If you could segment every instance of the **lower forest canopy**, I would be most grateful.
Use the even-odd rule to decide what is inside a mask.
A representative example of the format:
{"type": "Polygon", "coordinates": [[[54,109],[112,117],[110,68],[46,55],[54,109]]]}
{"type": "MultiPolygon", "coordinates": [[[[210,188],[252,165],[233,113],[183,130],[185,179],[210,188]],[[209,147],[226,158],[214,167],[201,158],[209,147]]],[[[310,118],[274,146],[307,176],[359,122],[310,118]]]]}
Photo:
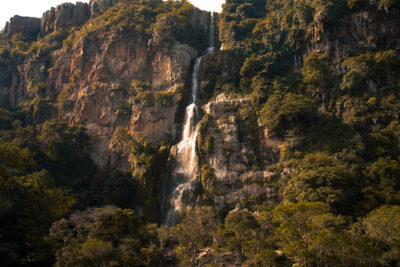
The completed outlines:
{"type": "MultiPolygon", "coordinates": [[[[145,40],[149,53],[171,49],[178,44],[202,53],[208,45],[209,33],[192,21],[198,12],[188,1],[120,0],[80,25],[66,26],[33,39],[20,33],[0,37],[0,266],[311,266],[400,266],[400,37],[399,2],[394,0],[227,0],[216,20],[221,50],[203,57],[199,73],[201,88],[200,96],[203,106],[223,95],[226,99],[248,99],[249,105],[236,106],[237,118],[201,111],[197,148],[199,156],[199,176],[201,187],[196,204],[184,211],[178,223],[171,227],[162,224],[163,191],[167,174],[171,172],[171,153],[176,140],[168,135],[156,141],[134,134],[126,127],[118,127],[112,135],[110,151],[127,154],[126,168],[96,165],[92,156],[95,143],[86,125],[63,121],[60,111],[70,104],[67,97],[80,78],[78,74],[70,77],[64,91],[56,92],[49,81],[54,67],[82,41],[120,36],[145,40]],[[237,141],[253,150],[246,167],[248,171],[268,173],[268,178],[251,177],[242,186],[267,188],[274,193],[267,196],[249,195],[234,202],[235,209],[220,208],[218,199],[226,189],[207,160],[220,148],[229,159],[229,149],[219,146],[216,137],[209,134],[215,125],[232,120],[239,126],[237,141]],[[16,105],[10,101],[9,89],[20,77],[22,68],[38,62],[43,62],[37,77],[46,77],[41,81],[32,79],[22,87],[24,100],[16,105]],[[277,149],[266,148],[264,143],[277,143],[277,149]]],[[[110,100],[120,89],[132,92],[131,103],[134,107],[149,107],[156,113],[179,102],[174,112],[182,117],[190,78],[188,74],[185,84],[155,92],[148,83],[135,79],[110,93],[110,100]]],[[[99,84],[93,83],[86,93],[99,90],[99,84]]],[[[131,113],[126,108],[118,110],[119,114],[131,113]]]]}

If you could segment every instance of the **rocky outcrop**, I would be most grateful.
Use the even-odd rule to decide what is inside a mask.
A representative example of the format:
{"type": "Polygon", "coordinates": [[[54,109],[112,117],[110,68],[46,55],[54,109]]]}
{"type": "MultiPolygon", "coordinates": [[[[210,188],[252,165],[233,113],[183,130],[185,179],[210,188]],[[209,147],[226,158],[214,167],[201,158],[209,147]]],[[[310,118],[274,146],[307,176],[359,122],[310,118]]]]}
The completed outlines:
{"type": "Polygon", "coordinates": [[[206,114],[200,126],[201,131],[199,143],[202,183],[205,190],[212,193],[209,194],[212,201],[219,211],[226,212],[236,207],[255,199],[267,201],[273,201],[274,193],[273,189],[267,187],[263,184],[271,179],[272,174],[260,168],[261,158],[260,140],[257,123],[254,119],[254,112],[250,98],[230,99],[222,94],[217,96],[216,100],[203,106],[203,108],[206,114]]]}
{"type": "Polygon", "coordinates": [[[97,164],[101,165],[110,164],[115,166],[117,160],[110,151],[110,140],[116,128],[125,127],[129,129],[132,134],[139,134],[150,141],[157,141],[169,134],[173,138],[176,133],[176,122],[175,117],[182,94],[178,89],[183,83],[186,73],[196,53],[194,49],[186,45],[176,43],[172,48],[152,52],[150,47],[141,38],[133,39],[121,34],[110,34],[112,35],[82,37],[69,52],[64,53],[58,57],[58,62],[49,74],[49,85],[57,92],[64,96],[60,101],[60,115],[62,119],[73,124],[84,124],[95,141],[93,155],[97,164]],[[131,85],[132,80],[138,80],[147,86],[149,99],[141,99],[131,85]],[[164,96],[168,99],[162,103],[158,103],[156,98],[153,102],[156,92],[161,92],[160,97],[164,96]]]}
{"type": "Polygon", "coordinates": [[[210,248],[205,248],[207,249],[201,249],[196,258],[196,262],[195,266],[243,266],[243,260],[241,256],[238,252],[219,252],[215,250],[210,248]]]}
{"type": "Polygon", "coordinates": [[[77,2],[76,4],[69,3],[65,3],[60,5],[55,8],[52,8],[44,13],[41,20],[41,33],[43,36],[62,28],[74,26],[78,26],[84,24],[90,17],[89,5],[81,2],[77,2]]]}
{"type": "MultiPolygon", "coordinates": [[[[2,99],[9,98],[9,104],[17,106],[23,103],[32,105],[32,99],[40,98],[45,99],[54,107],[58,107],[58,118],[71,124],[82,124],[87,128],[93,144],[92,157],[99,166],[111,166],[127,169],[127,156],[122,161],[120,153],[112,152],[110,143],[115,130],[120,127],[127,128],[132,135],[139,135],[148,140],[156,142],[166,137],[175,139],[179,122],[176,117],[185,93],[185,81],[189,74],[192,62],[206,43],[202,44],[195,48],[178,42],[173,39],[159,46],[154,46],[153,35],[127,27],[109,29],[103,23],[94,29],[83,31],[78,28],[89,20],[94,23],[102,23],[97,20],[97,16],[117,3],[117,0],[94,0],[89,3],[63,4],[44,13],[36,28],[44,36],[37,45],[39,52],[33,52],[26,57],[23,63],[17,66],[11,76],[10,81],[2,91],[2,99]],[[57,45],[55,49],[50,48],[41,54],[41,46],[53,45],[53,39],[59,36],[62,40],[56,40],[57,45]],[[29,88],[36,88],[40,85],[44,88],[39,95],[30,95],[29,88]],[[133,81],[138,81],[145,87],[143,92],[131,85],[133,81]]],[[[206,37],[209,26],[210,13],[193,8],[190,24],[206,37]]]]}
{"type": "Polygon", "coordinates": [[[300,42],[297,46],[298,50],[294,59],[296,69],[301,69],[304,60],[310,53],[319,52],[327,53],[332,59],[337,66],[338,71],[341,71],[340,63],[349,56],[353,56],[362,51],[375,51],[388,49],[390,48],[400,50],[400,31],[398,27],[399,22],[400,10],[396,8],[392,8],[387,10],[370,8],[369,10],[357,13],[353,13],[340,17],[338,21],[333,21],[329,16],[329,10],[323,9],[314,16],[314,21],[308,30],[306,44],[300,42]]]}
{"type": "Polygon", "coordinates": [[[7,22],[3,32],[5,36],[10,37],[16,33],[21,33],[27,39],[34,39],[39,33],[44,36],[60,29],[75,26],[79,26],[84,24],[91,18],[103,12],[117,3],[117,0],[91,0],[89,4],[81,2],[76,2],[76,4],[68,3],[64,3],[45,12],[43,14],[41,18],[27,17],[15,16],[7,22]]]}
{"type": "Polygon", "coordinates": [[[29,17],[24,17],[16,15],[10,19],[10,22],[7,22],[5,27],[3,33],[6,37],[10,37],[15,34],[21,33],[25,40],[26,39],[31,39],[35,38],[40,31],[40,26],[41,22],[39,18],[29,17]]]}
{"type": "Polygon", "coordinates": [[[91,0],[89,4],[90,9],[90,13],[92,17],[98,14],[103,12],[113,5],[118,1],[116,0],[91,0]]]}
{"type": "Polygon", "coordinates": [[[93,0],[88,3],[76,2],[76,4],[68,3],[64,3],[43,13],[40,23],[40,31],[42,36],[44,36],[58,30],[58,29],[67,28],[73,26],[78,26],[82,25],[86,22],[91,18],[103,12],[115,4],[118,0],[93,0]]]}

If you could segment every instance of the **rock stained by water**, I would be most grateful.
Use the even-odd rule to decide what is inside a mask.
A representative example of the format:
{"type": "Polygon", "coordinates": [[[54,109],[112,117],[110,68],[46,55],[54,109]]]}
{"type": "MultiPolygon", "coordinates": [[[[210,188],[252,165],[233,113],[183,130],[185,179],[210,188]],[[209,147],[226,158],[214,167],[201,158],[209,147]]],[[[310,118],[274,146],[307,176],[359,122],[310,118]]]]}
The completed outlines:
{"type": "MultiPolygon", "coordinates": [[[[176,186],[171,195],[170,206],[166,216],[166,225],[174,225],[179,217],[179,214],[185,206],[195,201],[196,191],[199,185],[198,176],[198,158],[196,152],[196,142],[198,134],[199,119],[198,116],[198,107],[196,103],[198,102],[199,80],[198,82],[199,72],[202,58],[201,56],[196,59],[192,74],[192,85],[191,89],[192,103],[186,108],[185,117],[185,122],[183,126],[183,134],[181,142],[176,147],[176,167],[172,174],[174,184],[176,186]]],[[[214,19],[214,15],[211,14],[209,38],[209,46],[207,49],[207,54],[211,53],[215,50],[214,39],[215,30],[214,19]]]]}

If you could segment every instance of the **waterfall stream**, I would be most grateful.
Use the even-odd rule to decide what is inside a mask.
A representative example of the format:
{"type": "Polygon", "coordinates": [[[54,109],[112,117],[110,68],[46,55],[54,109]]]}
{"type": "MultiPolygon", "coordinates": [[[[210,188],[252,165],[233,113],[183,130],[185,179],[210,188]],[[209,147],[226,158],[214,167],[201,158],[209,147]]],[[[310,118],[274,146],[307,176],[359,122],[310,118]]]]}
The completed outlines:
{"type": "MultiPolygon", "coordinates": [[[[176,146],[176,166],[172,174],[174,184],[174,188],[170,198],[169,209],[166,216],[165,225],[175,225],[181,211],[195,194],[196,186],[198,182],[198,161],[196,151],[196,142],[198,134],[198,128],[199,122],[197,101],[198,103],[199,81],[198,82],[199,72],[202,58],[201,56],[196,59],[192,74],[192,88],[191,86],[192,103],[186,108],[185,117],[185,122],[182,131],[183,132],[182,139],[176,146]]],[[[214,15],[215,14],[211,13],[209,39],[209,44],[207,50],[207,54],[211,53],[215,50],[214,39],[215,32],[214,15]]]]}

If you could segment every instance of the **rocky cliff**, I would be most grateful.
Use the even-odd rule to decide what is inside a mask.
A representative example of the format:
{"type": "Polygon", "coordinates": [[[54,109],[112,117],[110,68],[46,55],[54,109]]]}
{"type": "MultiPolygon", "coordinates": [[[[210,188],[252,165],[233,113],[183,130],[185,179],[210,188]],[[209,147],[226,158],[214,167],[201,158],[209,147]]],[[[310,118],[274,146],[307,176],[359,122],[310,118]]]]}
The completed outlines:
{"type": "Polygon", "coordinates": [[[20,33],[23,36],[28,39],[33,39],[40,31],[40,27],[41,20],[37,18],[29,17],[22,17],[17,15],[13,17],[12,17],[9,22],[7,22],[3,31],[3,34],[9,38],[16,34],[20,33]]]}
{"type": "Polygon", "coordinates": [[[129,129],[132,134],[141,134],[145,138],[156,142],[169,134],[173,139],[176,134],[176,122],[175,115],[182,99],[182,86],[188,69],[197,52],[188,45],[175,44],[169,49],[152,52],[144,41],[128,39],[122,35],[112,35],[100,39],[87,37],[79,41],[72,49],[72,53],[68,52],[61,56],[55,67],[49,74],[49,79],[51,87],[64,95],[60,102],[60,115],[62,119],[73,124],[84,124],[88,129],[89,134],[95,138],[93,155],[95,160],[99,165],[116,164],[115,159],[110,158],[110,140],[116,128],[125,127],[129,129]],[[131,86],[132,80],[138,80],[145,84],[151,94],[159,93],[160,97],[166,96],[166,103],[155,103],[156,100],[138,99],[137,94],[131,86]],[[72,84],[71,77],[76,77],[72,84]]]}
{"type": "Polygon", "coordinates": [[[85,266],[89,265],[194,266],[399,266],[400,192],[400,91],[399,2],[383,0],[228,0],[217,17],[195,8],[187,1],[139,0],[99,0],[84,4],[63,4],[45,13],[41,19],[14,17],[0,37],[0,211],[0,248],[0,266],[85,266]],[[212,38],[217,27],[223,50],[219,52],[212,38]]]}
{"type": "MultiPolygon", "coordinates": [[[[168,33],[141,29],[121,24],[120,28],[111,28],[104,24],[105,19],[111,19],[113,15],[122,12],[123,0],[116,5],[116,1],[92,1],[89,3],[63,4],[44,13],[41,19],[32,19],[37,23],[36,28],[24,28],[22,24],[29,23],[28,18],[17,18],[12,20],[5,33],[11,35],[23,29],[31,34],[40,32],[42,37],[34,45],[38,48],[24,58],[23,63],[16,66],[17,71],[11,74],[11,80],[3,92],[8,92],[9,103],[13,105],[23,105],[33,112],[33,105],[38,97],[47,102],[47,110],[43,112],[41,120],[56,116],[70,124],[81,124],[86,126],[89,134],[93,139],[92,157],[99,166],[118,166],[127,168],[126,159],[122,161],[111,149],[110,142],[114,132],[119,127],[126,127],[132,135],[138,134],[149,140],[156,142],[167,137],[174,140],[177,133],[177,120],[176,115],[184,98],[185,81],[188,76],[193,59],[206,44],[199,44],[193,47],[190,39],[185,45],[184,40],[168,40],[168,44],[160,44],[168,33]],[[45,43],[55,42],[54,48],[45,47],[45,43]],[[36,92],[39,85],[43,87],[43,92],[36,92]],[[135,87],[134,83],[141,85],[135,87]]],[[[201,38],[208,38],[209,13],[194,9],[190,11],[189,27],[193,28],[201,38]]],[[[159,27],[166,27],[161,16],[159,22],[149,17],[145,24],[159,23],[159,27]]],[[[137,16],[147,16],[144,12],[137,16]]]]}
{"type": "Polygon", "coordinates": [[[329,9],[323,9],[315,15],[313,23],[309,26],[306,40],[297,44],[298,51],[295,57],[295,64],[297,68],[301,68],[302,64],[307,56],[312,53],[321,52],[329,54],[335,64],[337,64],[337,69],[341,71],[341,64],[347,57],[355,55],[360,51],[377,51],[391,48],[400,49],[400,42],[398,36],[400,36],[400,32],[397,26],[399,22],[399,10],[395,8],[389,10],[381,9],[372,9],[340,16],[336,19],[329,16],[329,9]]]}
{"type": "Polygon", "coordinates": [[[256,114],[251,98],[229,99],[226,95],[220,94],[212,101],[203,106],[205,114],[200,125],[200,133],[198,141],[201,169],[201,181],[205,193],[202,201],[211,202],[222,215],[235,208],[244,208],[255,203],[264,203],[268,204],[274,203],[275,190],[267,185],[275,178],[265,167],[271,164],[277,152],[277,144],[272,145],[262,141],[266,138],[257,123],[256,114]]]}
{"type": "Polygon", "coordinates": [[[44,13],[41,19],[41,35],[44,36],[57,30],[61,28],[69,27],[74,26],[79,26],[83,24],[90,18],[90,14],[89,5],[78,1],[75,5],[71,3],[65,3],[60,5],[55,8],[52,8],[44,13]]]}

